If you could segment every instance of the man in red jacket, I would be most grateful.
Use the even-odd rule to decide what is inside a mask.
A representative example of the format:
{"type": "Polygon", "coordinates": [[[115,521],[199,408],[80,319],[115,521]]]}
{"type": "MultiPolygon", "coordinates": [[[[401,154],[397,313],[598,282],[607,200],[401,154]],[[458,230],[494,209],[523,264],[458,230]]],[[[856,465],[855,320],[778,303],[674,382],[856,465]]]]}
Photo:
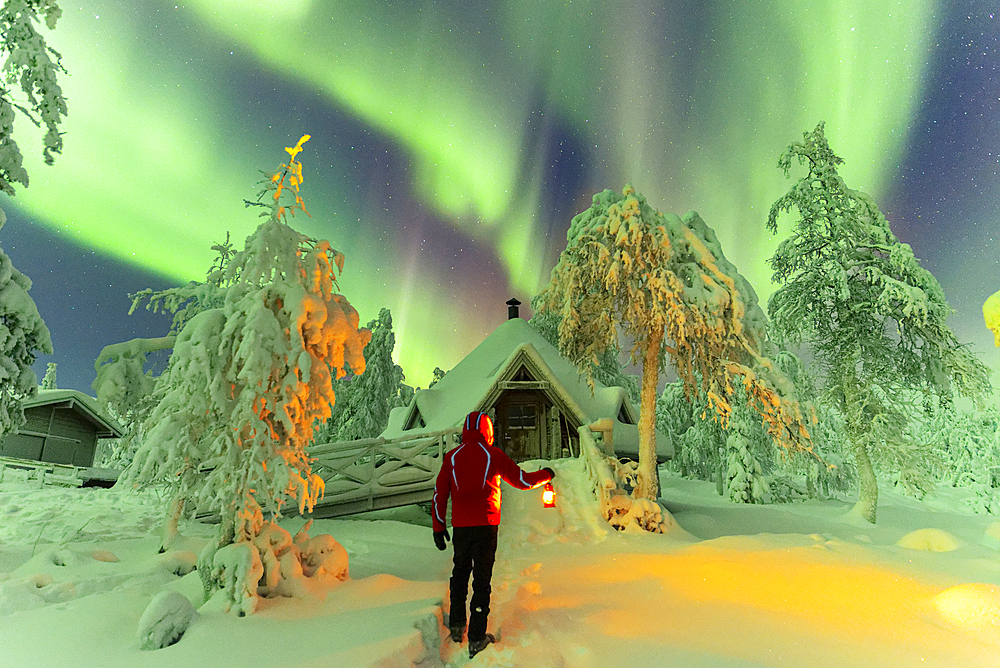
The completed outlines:
{"type": "Polygon", "coordinates": [[[435,487],[432,518],[435,544],[441,550],[446,549],[446,540],[450,539],[445,522],[449,494],[453,497],[452,524],[454,531],[454,567],[450,582],[451,602],[449,625],[452,640],[460,643],[466,620],[466,602],[470,572],[473,576],[471,606],[468,634],[470,658],[494,641],[494,637],[486,632],[491,590],[491,580],[497,544],[497,532],[501,517],[501,479],[519,490],[536,488],[555,477],[550,467],[534,472],[525,472],[502,450],[494,446],[493,424],[488,415],[475,411],[468,415],[464,423],[461,444],[446,454],[435,487]]]}

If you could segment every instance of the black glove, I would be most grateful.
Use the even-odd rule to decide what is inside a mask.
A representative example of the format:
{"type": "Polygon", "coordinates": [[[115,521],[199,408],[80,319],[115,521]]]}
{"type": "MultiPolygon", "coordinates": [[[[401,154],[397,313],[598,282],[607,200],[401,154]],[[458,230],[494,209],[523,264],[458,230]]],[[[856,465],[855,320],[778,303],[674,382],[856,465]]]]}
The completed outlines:
{"type": "Polygon", "coordinates": [[[555,477],[555,473],[553,469],[548,467],[544,468],[540,470],[547,472],[549,475],[551,480],[555,477]]]}
{"type": "Polygon", "coordinates": [[[450,536],[446,528],[442,531],[436,531],[433,535],[435,544],[439,550],[444,551],[446,548],[446,540],[450,540],[450,536]]]}

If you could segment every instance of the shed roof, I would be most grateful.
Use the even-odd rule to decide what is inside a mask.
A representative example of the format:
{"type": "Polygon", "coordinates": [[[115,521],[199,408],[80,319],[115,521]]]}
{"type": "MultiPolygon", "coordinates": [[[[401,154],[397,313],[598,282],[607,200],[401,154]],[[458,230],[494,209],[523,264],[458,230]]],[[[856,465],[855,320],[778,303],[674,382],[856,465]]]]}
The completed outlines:
{"type": "Polygon", "coordinates": [[[80,391],[69,389],[39,389],[36,395],[23,401],[23,409],[27,409],[55,405],[60,408],[74,410],[94,426],[98,438],[120,438],[123,433],[122,427],[112,418],[100,410],[96,399],[80,391]]]}

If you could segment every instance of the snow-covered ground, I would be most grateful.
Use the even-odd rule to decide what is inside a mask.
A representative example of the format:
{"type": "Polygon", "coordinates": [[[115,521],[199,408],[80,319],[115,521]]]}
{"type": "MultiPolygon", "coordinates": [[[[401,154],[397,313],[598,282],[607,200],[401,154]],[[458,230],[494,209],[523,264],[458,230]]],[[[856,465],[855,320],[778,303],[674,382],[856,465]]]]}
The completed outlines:
{"type": "MultiPolygon", "coordinates": [[[[558,508],[543,509],[539,492],[505,491],[490,623],[500,640],[469,662],[465,646],[451,644],[441,623],[452,554],[434,549],[428,518],[414,506],[360,519],[317,521],[310,533],[330,532],[349,552],[351,578],[318,599],[268,599],[254,616],[242,618],[204,608],[177,645],[150,651],[139,650],[138,621],[154,596],[165,589],[180,592],[197,607],[202,603],[201,583],[191,564],[212,528],[195,522],[181,527],[185,537],[178,548],[159,555],[157,530],[165,503],[152,495],[123,495],[114,490],[55,489],[28,490],[0,486],[0,666],[53,668],[127,666],[297,668],[470,665],[535,667],[674,666],[1000,666],[1000,522],[966,512],[952,489],[920,502],[883,490],[877,527],[850,515],[851,503],[841,500],[768,506],[735,506],[718,497],[712,484],[664,476],[663,500],[678,525],[664,534],[617,533],[602,521],[578,460],[555,461],[558,508]]],[[[291,517],[282,524],[295,533],[303,520],[291,517]]]]}

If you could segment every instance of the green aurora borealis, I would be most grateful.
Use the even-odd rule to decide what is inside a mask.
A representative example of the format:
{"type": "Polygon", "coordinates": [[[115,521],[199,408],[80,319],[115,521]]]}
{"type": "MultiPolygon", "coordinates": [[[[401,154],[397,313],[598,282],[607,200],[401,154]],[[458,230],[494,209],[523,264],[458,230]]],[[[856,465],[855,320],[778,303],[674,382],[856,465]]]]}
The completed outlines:
{"type": "MultiPolygon", "coordinates": [[[[847,161],[841,173],[850,186],[873,194],[899,235],[922,257],[940,252],[932,267],[957,311],[954,327],[996,369],[1000,355],[975,308],[999,286],[995,165],[981,219],[990,238],[970,243],[980,254],[939,251],[944,239],[930,239],[892,211],[916,211],[903,176],[933,93],[929,88],[949,8],[946,3],[806,0],[723,2],[416,2],[290,0],[263,2],[197,0],[177,5],[146,0],[136,4],[95,1],[82,8],[67,5],[55,31],[43,31],[72,75],[61,80],[69,103],[64,153],[51,168],[41,164],[35,130],[19,118],[15,137],[25,152],[32,185],[2,205],[84,247],[176,282],[201,279],[212,257],[210,246],[230,232],[239,244],[258,222],[241,202],[254,196],[260,169],[275,169],[301,133],[313,135],[303,152],[305,200],[313,218],[296,218],[298,229],[329,241],[348,257],[340,287],[367,322],[385,305],[393,311],[399,361],[412,384],[426,386],[435,365],[448,370],[504,318],[507,296],[526,302],[546,283],[572,215],[586,207],[593,192],[631,182],[658,208],[680,214],[693,208],[716,230],[730,260],[751,280],[763,303],[772,290],[766,261],[779,240],[763,227],[769,206],[789,185],[775,164],[785,146],[824,119],[832,148],[847,161]],[[960,278],[986,257],[994,262],[975,286],[960,278]]],[[[59,354],[58,315],[35,294],[59,354]]],[[[93,355],[110,342],[94,331],[93,355]]]]}

